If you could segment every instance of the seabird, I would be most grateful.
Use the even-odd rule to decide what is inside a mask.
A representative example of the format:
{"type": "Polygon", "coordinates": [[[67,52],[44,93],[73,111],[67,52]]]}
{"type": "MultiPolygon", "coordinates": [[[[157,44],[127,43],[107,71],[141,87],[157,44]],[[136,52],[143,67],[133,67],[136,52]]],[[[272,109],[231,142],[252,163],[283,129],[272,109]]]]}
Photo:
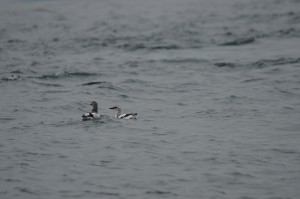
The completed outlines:
{"type": "Polygon", "coordinates": [[[110,109],[117,110],[117,114],[115,116],[116,118],[121,119],[136,119],[137,113],[132,113],[122,114],[121,112],[121,108],[117,106],[115,106],[108,109],[110,109]]]}
{"type": "Polygon", "coordinates": [[[92,101],[90,105],[92,106],[92,111],[88,113],[86,113],[82,115],[82,119],[83,121],[90,120],[97,118],[101,117],[100,116],[98,113],[98,107],[97,102],[93,101],[92,101]]]}

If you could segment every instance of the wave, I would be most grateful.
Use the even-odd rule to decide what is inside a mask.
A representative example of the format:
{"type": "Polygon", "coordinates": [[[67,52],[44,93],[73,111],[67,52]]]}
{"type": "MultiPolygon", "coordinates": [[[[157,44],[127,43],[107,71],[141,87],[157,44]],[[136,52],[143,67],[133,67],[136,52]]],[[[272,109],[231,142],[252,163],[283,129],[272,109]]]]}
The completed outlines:
{"type": "Polygon", "coordinates": [[[83,86],[87,86],[101,84],[106,84],[110,82],[100,81],[96,81],[94,82],[89,82],[81,84],[83,86]]]}
{"type": "Polygon", "coordinates": [[[15,120],[17,118],[5,117],[1,117],[0,120],[1,121],[7,122],[8,121],[15,120]]]}
{"type": "Polygon", "coordinates": [[[32,190],[25,187],[15,187],[15,189],[23,193],[25,193],[33,195],[38,195],[38,193],[37,192],[32,190]]]}
{"type": "Polygon", "coordinates": [[[273,65],[273,66],[276,65],[282,65],[293,64],[300,63],[300,56],[299,58],[295,58],[281,57],[283,58],[271,59],[263,59],[256,62],[250,64],[250,66],[259,67],[263,67],[273,65]]]}
{"type": "Polygon", "coordinates": [[[25,74],[19,69],[17,70],[11,71],[11,73],[16,74],[25,74]]]}
{"type": "Polygon", "coordinates": [[[141,80],[137,79],[127,79],[122,82],[122,83],[137,84],[145,85],[149,83],[146,81],[141,80]]]}
{"type": "Polygon", "coordinates": [[[181,49],[187,46],[183,42],[182,46],[177,40],[172,41],[162,41],[162,39],[164,40],[168,37],[163,38],[151,35],[150,36],[148,35],[138,34],[134,36],[128,36],[118,35],[118,34],[113,36],[109,35],[105,35],[102,37],[79,38],[77,38],[73,39],[74,42],[79,44],[81,46],[79,47],[88,48],[99,48],[112,47],[116,48],[130,51],[147,50],[172,50],[181,49]]]}
{"type": "Polygon", "coordinates": [[[250,78],[252,79],[247,79],[242,81],[241,83],[249,83],[256,82],[264,80],[263,78],[250,78]]]}
{"type": "Polygon", "coordinates": [[[21,76],[17,74],[18,75],[12,74],[14,75],[11,75],[4,77],[1,78],[2,81],[12,81],[21,80],[21,76]]]}
{"type": "Polygon", "coordinates": [[[225,42],[219,45],[224,46],[237,46],[244,45],[252,43],[253,43],[257,40],[253,37],[246,38],[248,37],[244,38],[238,38],[231,41],[225,42]]]}
{"type": "Polygon", "coordinates": [[[127,50],[133,51],[140,50],[174,50],[182,48],[178,45],[174,44],[158,45],[160,44],[154,45],[153,45],[145,43],[135,43],[127,42],[124,44],[116,45],[116,47],[121,48],[127,50]]]}
{"type": "Polygon", "coordinates": [[[151,62],[155,62],[170,63],[197,63],[195,64],[200,63],[207,63],[208,61],[208,60],[200,58],[196,58],[190,57],[192,58],[181,58],[167,59],[151,60],[148,61],[151,62]]]}
{"type": "Polygon", "coordinates": [[[157,195],[168,195],[177,196],[178,194],[168,191],[154,190],[150,190],[145,192],[146,194],[157,195]]]}
{"type": "MultiPolygon", "coordinates": [[[[100,75],[96,73],[84,72],[57,72],[59,73],[55,73],[38,76],[29,76],[26,78],[31,78],[44,80],[51,79],[61,79],[71,77],[84,77],[95,76],[100,75]]],[[[18,70],[14,71],[13,72],[14,74],[3,77],[0,80],[0,82],[5,81],[15,81],[23,79],[27,77],[22,77],[22,79],[20,74],[23,74],[23,72],[18,70]]],[[[33,81],[33,83],[34,83],[46,86],[55,86],[57,87],[62,85],[54,84],[50,84],[38,82],[33,81]]]]}
{"type": "Polygon", "coordinates": [[[299,58],[285,57],[280,57],[282,58],[270,59],[262,59],[254,62],[248,63],[242,63],[224,62],[218,62],[214,63],[215,66],[220,67],[235,68],[239,67],[258,68],[262,68],[270,66],[274,66],[292,64],[296,64],[300,63],[300,56],[299,58]]]}
{"type": "Polygon", "coordinates": [[[220,67],[224,67],[233,68],[239,67],[242,65],[240,64],[228,62],[218,62],[213,64],[216,66],[220,67]]]}
{"type": "Polygon", "coordinates": [[[34,78],[43,79],[57,79],[69,77],[86,77],[99,75],[95,73],[83,72],[58,72],[60,73],[56,73],[44,75],[36,77],[32,77],[34,78]]]}
{"type": "Polygon", "coordinates": [[[98,88],[110,89],[111,90],[125,91],[125,90],[119,87],[114,86],[111,82],[101,81],[92,81],[94,82],[89,82],[81,84],[83,86],[88,86],[99,85],[98,88]]]}
{"type": "Polygon", "coordinates": [[[64,85],[52,83],[44,83],[40,82],[32,81],[32,83],[42,86],[49,87],[61,87],[64,85]]]}

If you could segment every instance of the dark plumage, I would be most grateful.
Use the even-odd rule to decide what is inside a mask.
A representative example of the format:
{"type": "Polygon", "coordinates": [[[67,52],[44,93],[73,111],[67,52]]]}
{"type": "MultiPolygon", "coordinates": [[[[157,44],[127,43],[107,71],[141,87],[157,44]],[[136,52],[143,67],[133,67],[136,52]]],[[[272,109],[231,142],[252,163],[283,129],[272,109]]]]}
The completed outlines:
{"type": "Polygon", "coordinates": [[[92,106],[92,111],[88,113],[86,113],[82,115],[82,119],[83,121],[90,120],[100,117],[98,113],[98,107],[97,102],[93,101],[92,101],[90,105],[92,106]]]}

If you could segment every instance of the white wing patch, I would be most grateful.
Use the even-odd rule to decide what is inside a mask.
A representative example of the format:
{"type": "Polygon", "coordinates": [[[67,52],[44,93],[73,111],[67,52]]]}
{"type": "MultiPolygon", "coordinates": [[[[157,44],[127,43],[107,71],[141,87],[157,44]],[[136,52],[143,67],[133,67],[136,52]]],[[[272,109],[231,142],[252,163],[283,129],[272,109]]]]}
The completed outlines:
{"type": "Polygon", "coordinates": [[[97,113],[86,113],[82,115],[82,119],[83,118],[82,120],[90,120],[100,117],[99,116],[97,113]]]}
{"type": "Polygon", "coordinates": [[[136,119],[136,115],[138,114],[134,113],[130,113],[128,114],[122,114],[117,117],[117,118],[122,119],[136,119]]]}

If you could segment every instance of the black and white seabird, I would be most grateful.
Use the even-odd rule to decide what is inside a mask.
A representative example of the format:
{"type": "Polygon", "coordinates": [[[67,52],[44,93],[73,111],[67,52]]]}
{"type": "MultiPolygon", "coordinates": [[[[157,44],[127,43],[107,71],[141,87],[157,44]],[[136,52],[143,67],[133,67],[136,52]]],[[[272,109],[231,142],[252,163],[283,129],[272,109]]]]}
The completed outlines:
{"type": "Polygon", "coordinates": [[[98,107],[97,102],[93,101],[92,101],[90,105],[92,106],[92,111],[88,113],[86,113],[82,115],[82,119],[83,121],[90,120],[97,118],[101,117],[100,116],[98,113],[98,107]]]}
{"type": "Polygon", "coordinates": [[[121,112],[121,108],[117,106],[115,106],[108,109],[110,109],[117,110],[117,114],[115,116],[116,118],[121,119],[136,119],[137,113],[132,113],[122,114],[121,112]]]}

